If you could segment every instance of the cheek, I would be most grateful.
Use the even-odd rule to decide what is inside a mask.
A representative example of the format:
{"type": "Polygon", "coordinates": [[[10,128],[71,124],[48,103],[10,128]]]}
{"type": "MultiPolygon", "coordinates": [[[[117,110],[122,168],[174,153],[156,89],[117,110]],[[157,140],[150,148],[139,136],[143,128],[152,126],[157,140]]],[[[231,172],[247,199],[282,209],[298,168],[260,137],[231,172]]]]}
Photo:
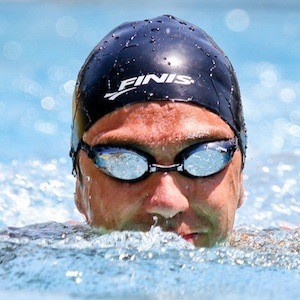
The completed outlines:
{"type": "Polygon", "coordinates": [[[200,179],[190,183],[188,186],[189,194],[191,201],[191,205],[199,209],[207,215],[211,216],[213,218],[219,218],[221,215],[234,216],[234,213],[237,208],[239,202],[240,188],[240,174],[230,169],[232,168],[228,168],[210,178],[200,179]]]}
{"type": "Polygon", "coordinates": [[[95,214],[100,213],[104,215],[109,215],[111,211],[118,210],[118,204],[123,202],[119,200],[122,196],[122,189],[109,180],[105,175],[99,172],[95,172],[98,174],[92,174],[90,177],[90,181],[87,186],[89,187],[87,191],[89,199],[91,209],[95,214]]]}
{"type": "Polygon", "coordinates": [[[94,225],[102,225],[108,228],[116,228],[124,222],[128,221],[129,219],[139,211],[145,198],[144,188],[138,183],[132,184],[120,182],[113,179],[96,169],[85,173],[90,178],[86,183],[85,197],[89,203],[89,209],[90,221],[94,225]]]}

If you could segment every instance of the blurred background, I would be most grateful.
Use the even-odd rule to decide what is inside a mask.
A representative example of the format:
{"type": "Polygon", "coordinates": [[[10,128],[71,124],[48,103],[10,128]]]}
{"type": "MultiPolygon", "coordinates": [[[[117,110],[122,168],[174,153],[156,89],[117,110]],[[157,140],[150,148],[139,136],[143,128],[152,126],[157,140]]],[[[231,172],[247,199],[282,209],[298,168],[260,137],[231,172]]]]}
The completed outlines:
{"type": "Polygon", "coordinates": [[[0,100],[1,160],[37,158],[43,160],[68,157],[71,116],[71,101],[74,84],[79,70],[88,54],[101,38],[113,28],[123,22],[154,17],[163,14],[171,14],[191,22],[205,30],[220,46],[230,58],[236,70],[242,92],[249,137],[249,159],[262,152],[279,153],[286,150],[296,150],[300,145],[300,103],[298,98],[300,91],[300,74],[299,70],[300,56],[300,4],[297,0],[277,1],[272,0],[252,1],[239,1],[233,0],[221,1],[187,0],[148,1],[134,0],[127,1],[115,0],[93,1],[0,1],[0,100]]]}
{"type": "MultiPolygon", "coordinates": [[[[226,53],[234,66],[240,83],[248,132],[249,145],[245,175],[249,199],[257,204],[256,209],[261,210],[262,202],[269,203],[270,210],[264,210],[259,222],[266,217],[272,220],[274,213],[274,205],[267,202],[276,198],[281,205],[285,196],[291,202],[277,207],[280,215],[287,207],[286,220],[299,218],[299,167],[300,145],[300,2],[296,0],[226,0],[156,0],[146,1],[142,0],[32,1],[0,1],[0,165],[1,169],[0,182],[4,191],[0,203],[2,218],[6,224],[11,216],[21,212],[22,206],[9,207],[10,215],[5,208],[13,199],[20,205],[20,199],[27,199],[25,208],[34,208],[37,216],[39,206],[33,202],[40,198],[41,206],[50,198],[49,206],[56,210],[57,200],[60,204],[65,198],[69,199],[72,207],[73,179],[68,177],[71,171],[71,161],[68,156],[70,141],[71,111],[71,99],[78,71],[93,47],[112,29],[125,21],[140,20],[164,14],[171,14],[195,24],[205,30],[226,53]],[[64,167],[56,168],[58,163],[64,167]]],[[[22,224],[35,220],[54,219],[50,212],[47,217],[27,219],[19,222],[13,219],[12,224],[22,224]]],[[[247,210],[238,217],[242,221],[253,222],[248,217],[257,211],[247,210]]],[[[70,216],[66,213],[61,215],[59,220],[70,216]]]]}

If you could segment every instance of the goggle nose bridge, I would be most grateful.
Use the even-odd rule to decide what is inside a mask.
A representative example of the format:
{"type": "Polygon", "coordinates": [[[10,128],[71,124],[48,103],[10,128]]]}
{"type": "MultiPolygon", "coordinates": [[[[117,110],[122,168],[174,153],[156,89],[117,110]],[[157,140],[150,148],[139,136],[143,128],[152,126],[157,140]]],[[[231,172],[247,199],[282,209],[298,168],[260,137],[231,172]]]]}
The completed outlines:
{"type": "Polygon", "coordinates": [[[183,170],[183,165],[181,164],[165,165],[155,164],[151,164],[149,167],[149,171],[150,173],[159,172],[164,172],[177,171],[182,172],[183,170]]]}

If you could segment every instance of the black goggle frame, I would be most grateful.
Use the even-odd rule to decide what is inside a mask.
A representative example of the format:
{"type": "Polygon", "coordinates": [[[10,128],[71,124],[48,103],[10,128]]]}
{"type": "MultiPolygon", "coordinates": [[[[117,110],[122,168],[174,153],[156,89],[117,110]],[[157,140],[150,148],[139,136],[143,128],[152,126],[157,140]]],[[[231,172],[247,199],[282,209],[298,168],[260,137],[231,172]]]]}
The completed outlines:
{"type": "Polygon", "coordinates": [[[111,177],[117,180],[129,182],[134,182],[147,178],[151,173],[160,172],[168,172],[177,171],[190,178],[201,178],[213,175],[224,169],[231,161],[234,153],[237,149],[237,137],[224,140],[208,142],[202,142],[194,144],[184,149],[177,154],[172,165],[163,165],[157,164],[154,157],[148,153],[139,149],[132,147],[120,145],[101,145],[91,146],[87,144],[82,140],[80,142],[80,147],[93,161],[96,167],[111,177]],[[147,160],[148,164],[148,168],[140,177],[129,179],[118,178],[97,164],[96,159],[97,155],[104,153],[113,153],[115,149],[129,151],[147,160]],[[219,151],[222,155],[226,153],[228,157],[225,163],[215,171],[206,175],[197,176],[188,172],[184,166],[186,160],[194,153],[201,151],[210,150],[208,149],[219,151]]]}

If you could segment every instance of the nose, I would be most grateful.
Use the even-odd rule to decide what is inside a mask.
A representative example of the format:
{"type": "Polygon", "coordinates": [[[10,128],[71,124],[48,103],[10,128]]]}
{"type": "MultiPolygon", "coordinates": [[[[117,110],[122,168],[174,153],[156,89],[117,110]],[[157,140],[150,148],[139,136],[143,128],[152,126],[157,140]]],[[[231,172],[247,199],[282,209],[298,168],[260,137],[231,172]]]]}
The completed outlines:
{"type": "Polygon", "coordinates": [[[146,211],[151,214],[156,214],[160,215],[165,218],[171,218],[180,212],[185,211],[189,209],[189,202],[187,198],[183,193],[175,179],[172,173],[157,173],[153,175],[153,179],[150,183],[148,191],[149,191],[145,205],[146,211]]]}

